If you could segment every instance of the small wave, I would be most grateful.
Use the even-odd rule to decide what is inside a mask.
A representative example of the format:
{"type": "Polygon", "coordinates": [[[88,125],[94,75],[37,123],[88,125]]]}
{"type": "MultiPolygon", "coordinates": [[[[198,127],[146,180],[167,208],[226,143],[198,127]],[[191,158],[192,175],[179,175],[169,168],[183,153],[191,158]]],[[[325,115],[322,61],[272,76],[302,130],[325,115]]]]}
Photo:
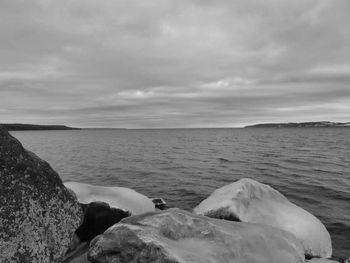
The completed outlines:
{"type": "Polygon", "coordinates": [[[219,161],[225,163],[232,163],[232,161],[224,158],[218,158],[219,161]]]}

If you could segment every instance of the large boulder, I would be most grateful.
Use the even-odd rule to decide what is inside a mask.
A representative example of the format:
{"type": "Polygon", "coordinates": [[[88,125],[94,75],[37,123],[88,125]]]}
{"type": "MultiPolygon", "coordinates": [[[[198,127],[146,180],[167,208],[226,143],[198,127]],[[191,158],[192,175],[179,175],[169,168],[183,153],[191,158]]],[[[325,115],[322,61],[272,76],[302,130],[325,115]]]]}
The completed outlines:
{"type": "Polygon", "coordinates": [[[269,186],[250,179],[242,179],[236,182],[218,189],[213,192],[211,196],[203,201],[194,209],[194,213],[215,218],[230,219],[246,222],[268,225],[293,233],[301,242],[305,250],[305,254],[311,256],[330,257],[332,253],[332,247],[330,235],[324,225],[314,216],[308,212],[292,203],[284,196],[276,190],[269,186]]]}
{"type": "Polygon", "coordinates": [[[74,232],[80,224],[82,217],[82,210],[75,197],[64,186],[57,173],[52,169],[48,163],[42,160],[34,154],[24,149],[20,142],[9,134],[8,132],[0,128],[0,262],[60,262],[68,248],[74,232]]]}
{"type": "Polygon", "coordinates": [[[304,262],[303,248],[299,242],[292,234],[276,228],[254,224],[237,222],[230,222],[196,215],[177,209],[147,213],[142,215],[129,217],[122,220],[91,241],[88,258],[91,262],[100,263],[110,263],[114,262],[123,263],[135,262],[142,263],[186,263],[190,262],[203,263],[297,263],[304,262]]]}
{"type": "Polygon", "coordinates": [[[64,182],[65,186],[73,191],[76,195],[80,203],[87,204],[93,202],[104,202],[108,204],[112,207],[121,209],[129,212],[133,215],[135,215],[156,210],[155,209],[155,206],[151,199],[139,193],[132,189],[121,187],[109,187],[97,186],[83,183],[73,182],[64,182]]]}

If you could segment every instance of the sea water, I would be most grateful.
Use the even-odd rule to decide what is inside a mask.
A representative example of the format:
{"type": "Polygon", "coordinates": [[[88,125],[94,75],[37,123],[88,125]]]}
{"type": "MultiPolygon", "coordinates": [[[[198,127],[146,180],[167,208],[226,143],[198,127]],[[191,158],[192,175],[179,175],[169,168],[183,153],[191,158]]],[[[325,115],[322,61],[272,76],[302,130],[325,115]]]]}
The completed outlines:
{"type": "Polygon", "coordinates": [[[116,186],[129,187],[150,197],[162,197],[171,206],[191,210],[216,189],[244,177],[248,177],[270,185],[281,192],[291,201],[317,216],[326,226],[332,237],[334,255],[346,257],[350,255],[350,128],[253,128],[249,129],[158,129],[150,130],[93,129],[58,131],[17,131],[11,133],[21,141],[25,147],[50,163],[64,181],[76,181],[105,186],[116,186]]]}

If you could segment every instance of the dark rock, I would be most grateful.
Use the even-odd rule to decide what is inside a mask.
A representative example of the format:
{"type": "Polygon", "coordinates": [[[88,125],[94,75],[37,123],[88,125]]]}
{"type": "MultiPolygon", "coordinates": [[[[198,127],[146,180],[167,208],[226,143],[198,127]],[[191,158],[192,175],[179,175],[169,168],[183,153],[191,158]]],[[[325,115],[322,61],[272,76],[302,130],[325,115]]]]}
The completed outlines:
{"type": "Polygon", "coordinates": [[[166,202],[161,198],[153,198],[152,201],[154,203],[155,207],[156,208],[160,210],[165,210],[167,206],[166,202]]]}
{"type": "Polygon", "coordinates": [[[76,235],[77,235],[81,242],[89,241],[98,235],[103,233],[106,230],[113,225],[117,223],[124,218],[130,216],[130,212],[115,208],[111,208],[108,203],[102,202],[93,202],[88,204],[81,204],[83,208],[84,212],[84,217],[83,222],[76,231],[76,235]]]}
{"type": "Polygon", "coordinates": [[[130,216],[130,212],[115,208],[111,207],[107,203],[103,202],[92,202],[88,204],[81,204],[84,212],[84,217],[83,222],[76,231],[75,236],[71,243],[71,245],[62,263],[83,262],[87,262],[87,252],[89,248],[89,244],[92,239],[98,235],[102,234],[106,230],[113,225],[117,223],[124,218],[130,216]]]}
{"type": "Polygon", "coordinates": [[[80,224],[82,216],[82,210],[76,199],[64,186],[57,173],[52,169],[48,163],[42,160],[34,154],[24,149],[20,142],[9,134],[8,132],[0,128],[0,262],[60,262],[68,248],[74,232],[80,224]]]}

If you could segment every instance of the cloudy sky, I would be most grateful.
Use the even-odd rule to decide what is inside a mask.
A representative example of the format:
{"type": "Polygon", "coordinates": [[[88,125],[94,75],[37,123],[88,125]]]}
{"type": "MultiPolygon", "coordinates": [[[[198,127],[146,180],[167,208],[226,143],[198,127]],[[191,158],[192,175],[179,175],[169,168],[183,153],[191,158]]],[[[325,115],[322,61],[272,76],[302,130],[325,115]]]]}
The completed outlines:
{"type": "Polygon", "coordinates": [[[45,124],[63,124],[80,127],[115,127],[138,128],[173,127],[238,127],[243,125],[264,122],[309,121],[325,120],[336,121],[350,121],[350,0],[154,0],[150,1],[118,0],[0,0],[0,122],[15,122],[45,124]]]}

